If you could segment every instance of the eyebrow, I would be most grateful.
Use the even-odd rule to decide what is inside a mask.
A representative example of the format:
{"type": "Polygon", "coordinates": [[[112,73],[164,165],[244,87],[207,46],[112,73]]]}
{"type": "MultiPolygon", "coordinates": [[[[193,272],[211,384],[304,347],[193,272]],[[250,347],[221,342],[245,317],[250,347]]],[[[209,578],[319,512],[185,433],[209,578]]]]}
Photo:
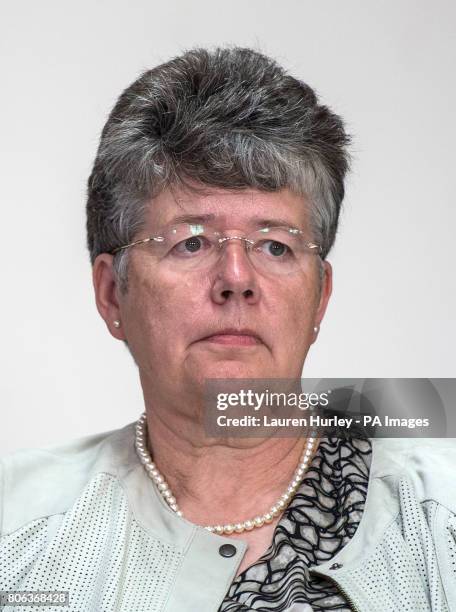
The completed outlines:
{"type": "Polygon", "coordinates": [[[184,215],[180,215],[172,218],[167,225],[171,225],[181,223],[202,223],[215,220],[215,214],[186,214],[184,215]]]}
{"type": "MultiPolygon", "coordinates": [[[[216,220],[216,215],[209,213],[207,214],[186,214],[177,216],[171,219],[168,225],[172,225],[180,223],[203,223],[216,220]]],[[[248,220],[249,222],[258,227],[278,226],[293,227],[297,226],[289,220],[281,218],[264,218],[255,216],[248,220]]]]}

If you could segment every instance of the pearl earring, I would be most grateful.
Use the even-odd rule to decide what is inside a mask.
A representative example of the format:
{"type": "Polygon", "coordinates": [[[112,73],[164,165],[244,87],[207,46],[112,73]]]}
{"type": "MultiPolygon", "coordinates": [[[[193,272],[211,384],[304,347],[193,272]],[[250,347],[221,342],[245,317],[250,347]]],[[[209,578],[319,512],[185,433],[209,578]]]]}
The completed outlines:
{"type": "Polygon", "coordinates": [[[314,327],[314,332],[317,333],[319,329],[319,327],[317,326],[314,327]]]}
{"type": "Polygon", "coordinates": [[[119,320],[114,320],[113,323],[114,327],[119,328],[121,324],[119,320]]]}

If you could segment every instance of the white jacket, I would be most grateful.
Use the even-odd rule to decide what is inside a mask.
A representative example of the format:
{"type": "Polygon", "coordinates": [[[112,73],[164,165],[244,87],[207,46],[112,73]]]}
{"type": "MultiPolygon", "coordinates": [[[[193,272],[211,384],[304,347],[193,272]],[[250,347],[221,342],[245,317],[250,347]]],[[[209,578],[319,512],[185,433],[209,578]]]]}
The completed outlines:
{"type": "MultiPolygon", "coordinates": [[[[3,458],[0,467],[0,591],[69,590],[70,612],[216,612],[235,575],[247,546],[244,542],[215,535],[180,518],[168,508],[139,463],[134,448],[134,422],[121,429],[79,439],[58,447],[17,452],[3,458]],[[237,551],[233,557],[223,557],[218,550],[223,543],[235,544],[237,551]]],[[[379,440],[372,440],[373,450],[367,499],[361,522],[353,538],[330,562],[309,570],[334,580],[355,609],[361,612],[395,612],[456,611],[456,443],[455,439],[417,440],[379,440]]],[[[30,611],[44,608],[26,607],[30,611]]],[[[17,608],[4,607],[10,612],[17,608]]]]}

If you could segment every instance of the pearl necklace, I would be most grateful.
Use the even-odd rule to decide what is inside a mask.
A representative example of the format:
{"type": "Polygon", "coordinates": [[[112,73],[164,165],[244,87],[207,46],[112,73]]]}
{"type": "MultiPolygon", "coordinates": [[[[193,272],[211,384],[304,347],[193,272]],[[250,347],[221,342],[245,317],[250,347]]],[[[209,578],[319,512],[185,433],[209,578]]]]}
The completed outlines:
{"type": "MultiPolygon", "coordinates": [[[[295,471],[286,491],[266,513],[239,523],[221,525],[205,526],[208,531],[221,535],[225,534],[240,533],[251,530],[272,522],[286,507],[301,483],[307,470],[310,461],[313,455],[317,436],[317,432],[314,428],[310,433],[304,450],[301,456],[299,464],[295,471]]],[[[136,424],[135,446],[138,456],[148,475],[153,481],[169,507],[179,516],[184,516],[177,504],[176,500],[165,479],[160,473],[147,450],[146,433],[147,426],[146,413],[142,413],[136,424]]]]}

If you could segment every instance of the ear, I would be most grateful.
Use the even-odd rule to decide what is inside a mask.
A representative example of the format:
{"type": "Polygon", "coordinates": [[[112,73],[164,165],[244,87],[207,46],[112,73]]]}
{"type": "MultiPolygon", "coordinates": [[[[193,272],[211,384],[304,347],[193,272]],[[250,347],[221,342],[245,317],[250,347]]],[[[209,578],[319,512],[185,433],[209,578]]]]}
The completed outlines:
{"type": "Polygon", "coordinates": [[[98,311],[105,322],[112,336],[120,340],[126,340],[121,323],[120,306],[117,297],[117,284],[114,273],[113,266],[113,255],[102,253],[95,259],[92,270],[92,277],[95,294],[96,304],[98,311]],[[114,326],[114,321],[120,321],[120,327],[114,326]]]}
{"type": "Polygon", "coordinates": [[[332,291],[332,266],[328,261],[324,261],[320,264],[323,266],[323,274],[321,282],[321,289],[319,301],[313,325],[319,329],[314,333],[315,341],[318,335],[320,326],[325,314],[332,291]]]}

